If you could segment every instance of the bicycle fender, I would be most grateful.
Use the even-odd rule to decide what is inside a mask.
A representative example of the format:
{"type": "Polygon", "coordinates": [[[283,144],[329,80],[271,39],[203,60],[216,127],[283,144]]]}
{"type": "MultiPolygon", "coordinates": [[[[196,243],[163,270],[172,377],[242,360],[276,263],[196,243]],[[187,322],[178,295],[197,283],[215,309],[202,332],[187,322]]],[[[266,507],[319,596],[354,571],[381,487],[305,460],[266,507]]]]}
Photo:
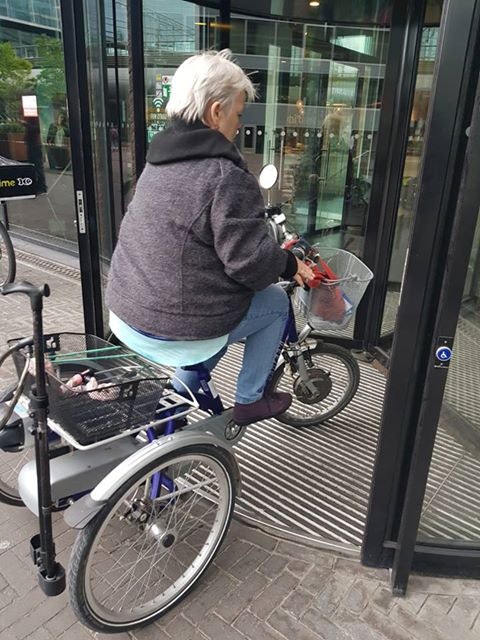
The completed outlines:
{"type": "Polygon", "coordinates": [[[237,494],[241,493],[241,478],[239,466],[228,445],[212,434],[203,432],[186,431],[172,434],[154,441],[143,447],[124,460],[116,467],[88,494],[73,503],[64,513],[64,520],[71,528],[80,529],[84,528],[92,518],[96,515],[109,499],[127,480],[153,461],[187,446],[204,444],[213,445],[224,450],[229,457],[235,477],[237,494]]]}

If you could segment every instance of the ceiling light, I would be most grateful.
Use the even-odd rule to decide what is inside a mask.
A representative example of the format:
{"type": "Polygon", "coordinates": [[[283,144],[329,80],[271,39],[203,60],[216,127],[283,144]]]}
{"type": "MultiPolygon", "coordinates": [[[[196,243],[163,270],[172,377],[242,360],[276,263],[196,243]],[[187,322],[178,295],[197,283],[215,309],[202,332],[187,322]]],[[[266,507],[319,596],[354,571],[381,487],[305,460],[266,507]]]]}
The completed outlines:
{"type": "Polygon", "coordinates": [[[317,0],[310,0],[309,5],[309,6],[314,7],[318,7],[320,4],[321,3],[317,0]]]}

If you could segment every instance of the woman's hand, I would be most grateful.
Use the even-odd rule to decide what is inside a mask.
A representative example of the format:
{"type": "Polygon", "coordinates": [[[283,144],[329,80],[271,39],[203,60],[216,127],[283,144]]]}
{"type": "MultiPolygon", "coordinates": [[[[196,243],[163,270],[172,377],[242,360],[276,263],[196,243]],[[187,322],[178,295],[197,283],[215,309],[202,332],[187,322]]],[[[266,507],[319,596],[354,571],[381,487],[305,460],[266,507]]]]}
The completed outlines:
{"type": "Polygon", "coordinates": [[[297,271],[294,276],[294,280],[301,286],[305,285],[307,280],[313,279],[314,275],[313,271],[311,268],[298,258],[296,258],[297,262],[297,271]]]}

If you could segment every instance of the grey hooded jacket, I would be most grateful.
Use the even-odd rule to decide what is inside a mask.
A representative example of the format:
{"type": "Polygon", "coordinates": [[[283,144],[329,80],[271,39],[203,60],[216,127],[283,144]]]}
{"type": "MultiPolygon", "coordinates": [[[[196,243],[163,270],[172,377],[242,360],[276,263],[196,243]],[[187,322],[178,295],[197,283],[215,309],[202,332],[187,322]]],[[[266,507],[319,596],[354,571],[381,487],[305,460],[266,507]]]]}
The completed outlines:
{"type": "Polygon", "coordinates": [[[142,332],[171,339],[208,339],[226,334],[236,326],[246,313],[254,293],[275,282],[279,276],[290,277],[297,271],[295,257],[281,249],[269,235],[264,219],[264,204],[257,180],[247,169],[244,161],[234,145],[221,134],[198,123],[187,125],[181,121],[174,121],[170,128],[156,135],[150,147],[146,166],[138,181],[135,194],[123,221],[112,260],[106,294],[106,305],[123,321],[142,332]]]}

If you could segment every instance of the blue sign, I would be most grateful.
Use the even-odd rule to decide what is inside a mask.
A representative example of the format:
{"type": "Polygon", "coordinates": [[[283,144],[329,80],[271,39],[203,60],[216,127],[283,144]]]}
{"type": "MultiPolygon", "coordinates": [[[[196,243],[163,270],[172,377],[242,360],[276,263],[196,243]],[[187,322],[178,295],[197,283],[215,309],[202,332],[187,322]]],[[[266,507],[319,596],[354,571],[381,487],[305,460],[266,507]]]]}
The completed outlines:
{"type": "Polygon", "coordinates": [[[452,351],[449,347],[443,346],[436,349],[436,357],[439,361],[444,362],[449,362],[452,357],[452,351]]]}

